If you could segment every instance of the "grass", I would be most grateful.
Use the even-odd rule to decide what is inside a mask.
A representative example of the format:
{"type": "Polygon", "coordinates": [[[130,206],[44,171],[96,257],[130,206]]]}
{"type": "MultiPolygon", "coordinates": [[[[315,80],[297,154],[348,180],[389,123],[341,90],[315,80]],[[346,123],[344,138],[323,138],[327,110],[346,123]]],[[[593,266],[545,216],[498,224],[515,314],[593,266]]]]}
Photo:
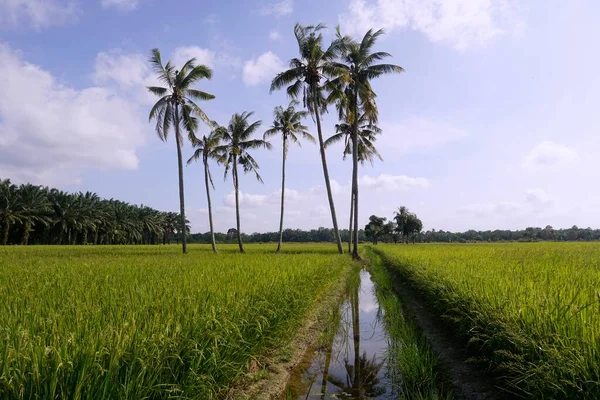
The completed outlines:
{"type": "Polygon", "coordinates": [[[373,247],[390,268],[395,268],[409,283],[418,288],[450,325],[475,351],[489,362],[492,370],[505,382],[507,390],[522,397],[535,398],[600,399],[600,247],[597,243],[534,243],[528,244],[432,245],[381,245],[373,247]]]}
{"type": "Polygon", "coordinates": [[[276,246],[264,245],[247,246],[248,255],[234,253],[235,246],[221,246],[221,254],[214,256],[205,245],[192,245],[188,255],[182,256],[178,246],[148,246],[10,247],[0,248],[0,390],[3,398],[17,399],[34,398],[153,399],[169,397],[207,399],[220,397],[234,381],[247,375],[252,359],[269,349],[285,344],[310,308],[329,287],[344,275],[349,260],[329,251],[329,245],[288,246],[289,254],[272,254],[276,246]]]}

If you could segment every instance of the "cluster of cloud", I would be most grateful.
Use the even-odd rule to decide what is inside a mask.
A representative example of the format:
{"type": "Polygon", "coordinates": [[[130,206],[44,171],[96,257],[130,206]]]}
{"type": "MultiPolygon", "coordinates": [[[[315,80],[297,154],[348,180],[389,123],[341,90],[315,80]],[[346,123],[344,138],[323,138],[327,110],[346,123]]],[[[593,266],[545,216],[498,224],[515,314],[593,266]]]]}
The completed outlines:
{"type": "Polygon", "coordinates": [[[134,11],[137,7],[143,0],[101,0],[101,4],[104,8],[108,8],[112,7],[118,10],[124,12],[134,11]]]}
{"type": "Polygon", "coordinates": [[[77,181],[82,170],[89,168],[136,168],[138,164],[136,150],[144,141],[144,126],[136,106],[122,96],[105,87],[90,87],[77,90],[64,85],[48,72],[23,60],[19,53],[0,43],[0,139],[0,175],[10,177],[17,181],[27,181],[52,184],[77,181]]]}
{"type": "Polygon", "coordinates": [[[542,141],[535,146],[523,159],[523,168],[527,171],[534,172],[550,168],[566,168],[576,165],[580,158],[579,154],[574,148],[561,144],[550,141],[542,141]]]}
{"type": "Polygon", "coordinates": [[[508,218],[525,217],[528,215],[542,212],[548,210],[553,207],[554,199],[542,189],[538,188],[526,190],[523,197],[520,201],[506,201],[495,203],[488,203],[472,204],[461,207],[457,210],[459,214],[475,216],[476,217],[495,217],[508,218]]]}
{"type": "Polygon", "coordinates": [[[289,15],[293,12],[294,7],[293,0],[281,0],[271,4],[263,6],[259,11],[260,14],[265,16],[272,15],[277,17],[281,17],[289,15]]]}
{"type": "Polygon", "coordinates": [[[374,27],[383,28],[390,32],[399,29],[407,28],[422,32],[433,42],[448,42],[457,49],[463,50],[473,45],[481,45],[506,32],[520,29],[521,25],[515,17],[515,5],[509,0],[355,0],[351,0],[348,11],[339,17],[342,28],[353,34],[363,34],[369,29],[374,27]]]}
{"type": "Polygon", "coordinates": [[[0,28],[5,27],[14,28],[24,26],[30,26],[38,30],[52,26],[57,26],[77,19],[80,12],[79,5],[77,1],[70,0],[66,1],[62,0],[0,0],[0,28]]]}
{"type": "MultiPolygon", "coordinates": [[[[318,226],[331,226],[331,220],[325,185],[317,185],[304,190],[297,190],[286,187],[285,196],[286,204],[285,212],[286,226],[295,228],[297,227],[306,229],[318,226]]],[[[365,216],[379,211],[377,203],[369,200],[383,192],[390,193],[414,191],[419,191],[431,187],[430,182],[423,178],[398,175],[381,174],[373,177],[365,175],[358,178],[362,189],[361,206],[365,216]],[[375,203],[375,208],[369,207],[375,203]]],[[[239,197],[243,227],[248,222],[258,231],[275,231],[279,216],[280,208],[281,191],[277,190],[269,193],[251,193],[241,192],[239,197]],[[260,213],[260,220],[255,216],[260,213]]],[[[232,222],[235,208],[235,193],[232,191],[223,197],[221,203],[215,208],[216,220],[218,225],[217,229],[227,230],[227,221],[232,222]]],[[[336,203],[336,207],[347,206],[350,194],[350,183],[342,185],[334,179],[330,181],[332,192],[336,203]]],[[[202,231],[206,226],[206,210],[200,209],[192,212],[190,219],[194,227],[202,231]]],[[[344,214],[345,207],[337,208],[338,218],[344,214]]]]}
{"type": "Polygon", "coordinates": [[[281,59],[277,55],[270,51],[256,57],[258,58],[246,61],[243,68],[243,81],[248,86],[253,86],[270,81],[276,74],[285,70],[285,65],[281,59]]]}

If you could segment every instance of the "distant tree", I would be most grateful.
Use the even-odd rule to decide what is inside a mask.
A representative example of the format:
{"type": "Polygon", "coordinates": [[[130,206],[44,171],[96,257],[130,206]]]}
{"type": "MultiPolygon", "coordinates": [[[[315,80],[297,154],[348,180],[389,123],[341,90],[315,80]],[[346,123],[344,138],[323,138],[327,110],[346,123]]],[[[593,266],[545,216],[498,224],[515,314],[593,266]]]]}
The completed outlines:
{"type": "Polygon", "coordinates": [[[365,227],[364,231],[366,236],[371,240],[374,245],[378,244],[380,238],[391,233],[390,228],[393,226],[386,222],[386,217],[378,217],[372,214],[369,218],[369,223],[365,227]]]}
{"type": "Polygon", "coordinates": [[[202,79],[211,79],[213,70],[204,65],[196,65],[196,61],[193,57],[185,63],[178,72],[169,60],[164,67],[159,49],[153,49],[149,61],[157,75],[159,80],[168,87],[147,87],[148,91],[160,98],[152,108],[149,115],[149,121],[156,120],[156,133],[161,141],[166,141],[171,127],[174,127],[177,150],[179,185],[180,215],[180,230],[183,254],[187,252],[185,207],[182,150],[183,140],[180,130],[182,126],[191,136],[197,129],[197,120],[194,114],[210,124],[209,120],[203,110],[194,102],[200,100],[209,100],[214,99],[214,95],[191,88],[194,84],[202,79]]]}
{"type": "Polygon", "coordinates": [[[283,143],[282,148],[282,174],[281,197],[281,205],[278,246],[276,251],[280,253],[283,239],[283,230],[284,208],[286,160],[288,151],[288,141],[300,145],[299,137],[314,143],[315,141],[314,137],[308,132],[308,128],[302,124],[302,120],[309,114],[305,111],[298,111],[294,108],[299,103],[293,99],[285,110],[280,106],[276,107],[274,111],[274,119],[273,124],[270,129],[265,132],[263,140],[281,133],[283,143]]]}
{"type": "Polygon", "coordinates": [[[251,172],[255,174],[257,180],[262,183],[263,182],[258,172],[259,166],[255,159],[250,155],[249,150],[261,148],[271,148],[270,142],[260,139],[252,139],[252,136],[261,125],[263,121],[256,121],[252,123],[248,121],[254,112],[244,112],[241,114],[234,114],[231,119],[227,127],[222,127],[218,128],[219,136],[221,137],[223,144],[217,147],[216,151],[224,156],[225,160],[225,179],[229,170],[231,170],[235,193],[237,231],[238,243],[240,252],[245,253],[242,241],[240,223],[239,194],[239,182],[238,163],[243,169],[244,173],[251,172]]]}
{"type": "Polygon", "coordinates": [[[410,212],[407,207],[401,206],[394,214],[394,219],[396,223],[395,229],[401,240],[407,243],[412,235],[414,240],[414,235],[420,233],[422,229],[422,223],[420,219],[415,214],[410,212]]]}

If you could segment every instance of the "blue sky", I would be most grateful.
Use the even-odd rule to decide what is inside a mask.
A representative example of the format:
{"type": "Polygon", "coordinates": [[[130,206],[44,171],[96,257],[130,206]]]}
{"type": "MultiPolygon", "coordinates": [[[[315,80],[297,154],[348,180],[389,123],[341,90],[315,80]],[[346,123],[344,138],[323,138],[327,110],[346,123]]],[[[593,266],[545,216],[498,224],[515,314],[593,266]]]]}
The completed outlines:
{"type": "MultiPolygon", "coordinates": [[[[159,47],[164,57],[179,63],[193,56],[214,69],[214,78],[198,86],[218,97],[202,105],[211,118],[225,124],[233,112],[252,111],[267,130],[275,106],[289,102],[283,92],[269,93],[269,82],[297,52],[292,30],[294,23],[326,23],[330,28],[328,39],[339,22],[344,32],[360,37],[369,27],[387,29],[377,48],[390,52],[407,72],[375,81],[383,134],[377,143],[385,161],[361,168],[361,226],[372,213],[390,218],[394,209],[403,204],[422,217],[425,229],[464,230],[468,229],[523,228],[529,226],[600,227],[599,189],[600,167],[599,102],[600,98],[600,58],[594,42],[600,34],[595,18],[600,12],[600,4],[593,1],[430,0],[234,1],[207,2],[179,0],[176,7],[159,0],[0,0],[0,176],[18,183],[28,181],[74,191],[91,190],[106,198],[112,197],[165,210],[178,210],[176,152],[172,136],[166,144],[158,140],[146,118],[152,101],[144,87],[155,82],[146,61],[150,48],[159,47]]],[[[302,148],[291,148],[288,166],[286,227],[295,228],[331,227],[317,147],[306,142],[302,148]]],[[[274,150],[256,151],[265,185],[258,184],[249,174],[241,182],[244,232],[277,230],[281,143],[274,139],[274,150]]],[[[343,161],[339,146],[327,151],[340,225],[347,226],[351,161],[343,161]]],[[[187,211],[195,231],[207,231],[206,204],[200,165],[185,167],[187,211]]],[[[225,230],[235,224],[231,181],[216,180],[214,197],[217,230],[225,230]]],[[[334,112],[324,119],[325,136],[332,134],[334,112]]],[[[305,122],[316,135],[311,119],[305,122]]],[[[215,176],[223,173],[213,165],[215,176]]]]}

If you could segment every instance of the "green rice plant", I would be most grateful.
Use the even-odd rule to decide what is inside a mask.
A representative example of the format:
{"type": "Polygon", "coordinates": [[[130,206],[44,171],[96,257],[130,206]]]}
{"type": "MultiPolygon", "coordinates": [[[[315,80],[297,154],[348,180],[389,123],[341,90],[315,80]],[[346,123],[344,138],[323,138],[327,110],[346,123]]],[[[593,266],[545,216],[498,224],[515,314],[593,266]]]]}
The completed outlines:
{"type": "Polygon", "coordinates": [[[396,285],[392,275],[387,272],[379,256],[370,249],[367,249],[371,278],[375,285],[375,292],[387,333],[389,337],[387,363],[393,388],[400,398],[407,399],[452,399],[452,393],[442,385],[441,368],[438,358],[434,356],[427,341],[418,329],[413,321],[405,317],[402,304],[396,290],[396,285]]]}
{"type": "Polygon", "coordinates": [[[600,245],[593,243],[514,243],[509,244],[443,245],[381,245],[373,248],[390,267],[394,268],[411,284],[421,291],[433,306],[478,354],[485,356],[494,372],[505,382],[507,391],[529,398],[586,399],[600,399],[600,245]]]}
{"type": "Polygon", "coordinates": [[[208,399],[220,397],[234,381],[245,375],[252,360],[289,339],[309,309],[332,284],[343,277],[348,264],[345,258],[315,250],[285,254],[272,254],[272,249],[260,245],[248,246],[248,254],[238,254],[224,250],[218,255],[212,254],[209,246],[191,245],[187,256],[180,255],[178,246],[138,246],[4,247],[0,249],[0,394],[7,399],[45,398],[99,399],[182,398],[208,399]]]}

